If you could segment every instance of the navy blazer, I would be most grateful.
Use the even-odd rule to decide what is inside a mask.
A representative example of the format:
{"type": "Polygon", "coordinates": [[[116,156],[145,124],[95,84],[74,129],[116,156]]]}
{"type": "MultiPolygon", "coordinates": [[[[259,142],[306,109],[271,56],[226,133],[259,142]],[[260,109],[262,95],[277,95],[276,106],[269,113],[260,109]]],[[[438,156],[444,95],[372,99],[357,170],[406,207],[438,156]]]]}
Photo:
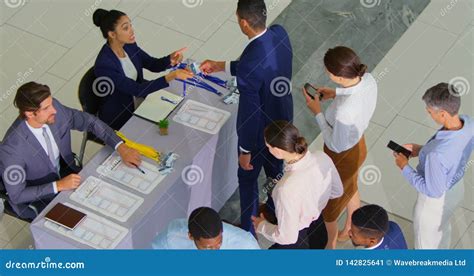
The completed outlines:
{"type": "Polygon", "coordinates": [[[293,103],[290,89],[291,85],[292,69],[292,59],[293,55],[290,41],[287,33],[281,25],[273,25],[267,29],[266,33],[249,43],[241,55],[240,60],[231,62],[231,74],[237,76],[237,83],[240,94],[237,121],[237,133],[240,147],[251,152],[258,150],[265,146],[263,132],[265,127],[273,121],[278,120],[293,121],[293,103]]]}
{"type": "MultiPolygon", "coordinates": [[[[27,209],[29,203],[54,196],[54,191],[52,182],[59,180],[59,176],[57,172],[43,148],[32,132],[28,128],[24,119],[17,118],[7,132],[0,146],[0,173],[9,196],[9,202],[17,214],[21,215],[22,212],[27,209]]],[[[87,131],[92,133],[105,142],[109,146],[114,147],[122,140],[116,135],[112,129],[102,122],[96,117],[84,112],[64,106],[57,100],[53,98],[53,105],[57,111],[55,123],[49,126],[53,135],[54,140],[59,148],[60,156],[73,171],[79,170],[75,164],[73,153],[71,147],[71,130],[87,131]]]]}
{"type": "Polygon", "coordinates": [[[119,59],[112,50],[106,42],[100,51],[96,59],[94,67],[94,72],[96,77],[109,77],[113,83],[114,90],[106,95],[103,100],[98,114],[99,118],[114,129],[119,130],[132,116],[135,109],[134,106],[133,96],[138,97],[146,97],[148,94],[169,86],[164,77],[159,78],[151,81],[148,81],[143,78],[143,67],[152,72],[160,72],[166,70],[170,65],[170,57],[169,55],[159,59],[152,57],[135,44],[137,43],[124,45],[124,49],[134,65],[137,71],[137,80],[132,80],[126,76],[119,59]]]}
{"type": "Polygon", "coordinates": [[[378,247],[374,248],[376,250],[400,249],[407,249],[407,245],[402,231],[399,226],[395,222],[391,221],[389,221],[389,228],[387,232],[384,236],[384,240],[382,242],[378,247]]]}

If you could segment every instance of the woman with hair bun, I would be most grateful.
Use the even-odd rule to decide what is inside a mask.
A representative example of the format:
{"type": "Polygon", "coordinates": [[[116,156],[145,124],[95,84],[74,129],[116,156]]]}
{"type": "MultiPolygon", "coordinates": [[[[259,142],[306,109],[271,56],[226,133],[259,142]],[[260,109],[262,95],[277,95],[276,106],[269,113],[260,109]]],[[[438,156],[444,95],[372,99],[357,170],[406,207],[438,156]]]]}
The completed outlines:
{"type": "Polygon", "coordinates": [[[324,153],[320,151],[312,153],[307,151],[308,146],[304,137],[301,137],[297,128],[287,121],[275,121],[265,128],[264,135],[266,144],[271,154],[285,163],[284,174],[278,182],[272,192],[272,197],[275,203],[275,213],[277,220],[277,225],[268,222],[262,214],[258,217],[252,217],[255,232],[261,234],[267,239],[275,243],[270,249],[293,249],[324,248],[327,240],[323,222],[320,216],[329,199],[338,197],[342,195],[342,183],[331,159],[324,153]]]}
{"type": "Polygon", "coordinates": [[[328,231],[328,249],[335,249],[337,241],[345,241],[349,239],[348,232],[350,228],[352,213],[361,206],[358,190],[358,170],[365,160],[367,152],[365,140],[363,135],[368,126],[375,109],[377,98],[377,83],[371,74],[366,72],[367,66],[361,63],[360,59],[352,49],[342,46],[338,46],[327,51],[324,57],[324,64],[330,79],[341,87],[334,89],[323,87],[316,89],[325,99],[334,99],[325,112],[322,112],[320,104],[319,97],[310,98],[303,87],[303,95],[305,96],[308,108],[315,114],[316,121],[320,128],[324,141],[324,152],[330,156],[336,167],[342,180],[344,188],[344,195],[339,198],[330,200],[322,214],[328,231]],[[347,216],[344,229],[338,232],[337,219],[347,206],[347,216]]]}
{"type": "Polygon", "coordinates": [[[95,61],[94,70],[95,75],[99,80],[96,85],[99,90],[98,95],[103,97],[98,114],[100,119],[116,130],[120,129],[132,116],[135,109],[134,102],[134,97],[144,98],[151,93],[167,87],[169,82],[176,78],[185,79],[192,77],[192,72],[185,70],[175,70],[164,76],[151,81],[145,80],[143,76],[143,67],[152,72],[160,72],[182,61],[184,48],[174,52],[167,56],[160,58],[154,58],[149,55],[136,44],[134,32],[130,18],[122,11],[98,9],[93,13],[93,22],[100,30],[106,42],[100,51],[95,61]],[[101,86],[109,88],[106,92],[102,93],[101,86]]]}

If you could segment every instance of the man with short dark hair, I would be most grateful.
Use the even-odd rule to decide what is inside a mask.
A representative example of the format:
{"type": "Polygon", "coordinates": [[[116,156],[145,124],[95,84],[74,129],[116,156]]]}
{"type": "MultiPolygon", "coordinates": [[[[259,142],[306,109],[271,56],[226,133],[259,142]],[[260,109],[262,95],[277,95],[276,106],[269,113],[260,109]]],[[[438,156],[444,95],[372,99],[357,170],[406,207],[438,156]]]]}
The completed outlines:
{"type": "Polygon", "coordinates": [[[349,231],[349,236],[351,239],[354,246],[362,246],[366,249],[407,249],[407,245],[403,234],[399,226],[394,221],[389,221],[387,212],[381,206],[371,204],[361,207],[352,213],[352,218],[351,227],[349,231]]]}
{"type": "MultiPolygon", "coordinates": [[[[281,178],[282,162],[271,155],[265,145],[263,132],[265,127],[275,120],[293,121],[293,104],[291,92],[292,62],[292,49],[288,34],[281,25],[273,25],[266,29],[266,18],[267,10],[263,0],[238,0],[236,15],[241,30],[250,40],[240,57],[240,60],[231,62],[206,60],[201,65],[201,70],[206,73],[211,73],[219,71],[225,71],[237,77],[237,87],[240,93],[237,121],[237,128],[239,159],[239,167],[238,171],[241,213],[241,228],[254,233],[251,216],[256,216],[259,206],[258,176],[263,166],[266,176],[275,179],[281,178]]],[[[274,212],[274,205],[269,193],[269,199],[266,206],[270,214],[274,212]]]]}
{"type": "Polygon", "coordinates": [[[464,184],[462,180],[474,146],[474,125],[471,118],[466,115],[458,115],[461,104],[461,96],[453,85],[446,83],[440,83],[427,90],[422,98],[425,102],[427,111],[435,122],[443,127],[423,146],[416,144],[405,144],[404,146],[412,152],[411,157],[419,157],[419,163],[415,170],[408,163],[408,158],[404,155],[394,153],[396,165],[401,169],[404,177],[418,192],[418,196],[415,206],[413,222],[415,237],[415,249],[450,249],[451,227],[450,220],[455,210],[462,200],[464,195],[464,184]]]}
{"type": "Polygon", "coordinates": [[[201,207],[194,210],[190,215],[188,220],[184,219],[178,219],[171,222],[166,229],[158,235],[152,245],[153,249],[260,249],[256,240],[251,234],[241,229],[226,223],[223,223],[218,213],[210,207],[201,207]]]}
{"type": "Polygon", "coordinates": [[[65,106],[51,96],[51,92],[48,86],[32,82],[28,82],[19,87],[13,103],[19,110],[19,116],[8,130],[0,147],[0,173],[7,192],[10,204],[19,217],[32,220],[60,191],[76,189],[80,184],[81,177],[77,174],[80,169],[75,163],[71,147],[71,130],[89,131],[102,140],[109,146],[116,149],[122,158],[125,164],[131,166],[140,164],[141,160],[138,152],[126,146],[111,128],[94,116],[65,106]]]}

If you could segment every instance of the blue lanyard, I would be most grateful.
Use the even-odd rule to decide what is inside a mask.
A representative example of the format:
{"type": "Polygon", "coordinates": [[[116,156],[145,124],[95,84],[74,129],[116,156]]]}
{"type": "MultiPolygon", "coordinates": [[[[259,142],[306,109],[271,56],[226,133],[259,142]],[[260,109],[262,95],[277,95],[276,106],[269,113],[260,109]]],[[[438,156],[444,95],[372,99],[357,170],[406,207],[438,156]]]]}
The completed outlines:
{"type": "Polygon", "coordinates": [[[227,88],[226,83],[227,85],[227,81],[225,81],[219,78],[212,76],[203,74],[199,74],[199,76],[218,85],[224,88],[227,88]]]}
{"type": "MultiPolygon", "coordinates": [[[[194,78],[190,80],[188,80],[174,79],[183,83],[183,97],[187,96],[186,95],[186,84],[192,85],[203,89],[218,95],[220,96],[224,95],[216,89],[211,86],[203,81],[194,78]]],[[[224,81],[216,77],[211,76],[207,75],[201,73],[201,74],[197,75],[197,76],[210,81],[222,87],[226,88],[226,81],[224,81]]],[[[187,63],[180,63],[175,66],[171,67],[171,70],[184,69],[187,67],[187,63]]]]}
{"type": "Polygon", "coordinates": [[[201,88],[208,91],[218,95],[220,96],[224,95],[216,89],[209,85],[201,81],[202,82],[197,82],[196,80],[192,79],[193,81],[177,79],[174,80],[184,83],[183,84],[183,96],[186,96],[186,84],[201,88]]]}

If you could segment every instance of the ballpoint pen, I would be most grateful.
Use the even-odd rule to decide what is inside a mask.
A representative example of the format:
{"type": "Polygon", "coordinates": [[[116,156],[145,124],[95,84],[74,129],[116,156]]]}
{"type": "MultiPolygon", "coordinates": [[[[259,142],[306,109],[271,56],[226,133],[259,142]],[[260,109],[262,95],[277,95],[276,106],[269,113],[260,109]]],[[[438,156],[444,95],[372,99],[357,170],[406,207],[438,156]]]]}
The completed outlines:
{"type": "Polygon", "coordinates": [[[161,96],[161,100],[164,101],[168,102],[175,105],[177,104],[177,102],[167,98],[163,96],[161,96]]]}
{"type": "Polygon", "coordinates": [[[141,173],[146,174],[144,170],[139,167],[138,165],[134,164],[133,164],[141,173]]]}

